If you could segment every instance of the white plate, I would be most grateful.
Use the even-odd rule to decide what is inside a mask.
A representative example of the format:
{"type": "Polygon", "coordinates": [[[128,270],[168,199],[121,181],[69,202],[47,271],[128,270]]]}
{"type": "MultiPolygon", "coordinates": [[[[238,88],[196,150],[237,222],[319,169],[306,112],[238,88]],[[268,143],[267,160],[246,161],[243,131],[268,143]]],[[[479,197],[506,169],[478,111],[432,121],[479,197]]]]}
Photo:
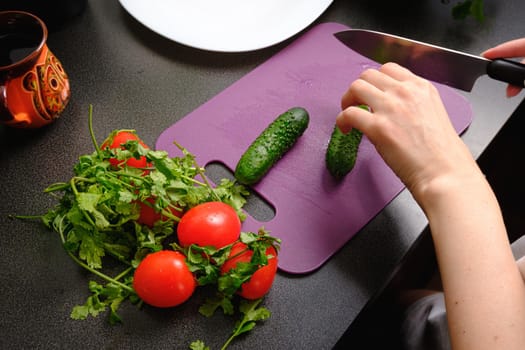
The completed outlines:
{"type": "Polygon", "coordinates": [[[314,21],[326,10],[333,0],[119,0],[122,6],[135,18],[144,25],[157,33],[170,39],[189,46],[201,49],[223,52],[239,52],[256,50],[270,46],[285,40],[296,34],[314,21]]]}

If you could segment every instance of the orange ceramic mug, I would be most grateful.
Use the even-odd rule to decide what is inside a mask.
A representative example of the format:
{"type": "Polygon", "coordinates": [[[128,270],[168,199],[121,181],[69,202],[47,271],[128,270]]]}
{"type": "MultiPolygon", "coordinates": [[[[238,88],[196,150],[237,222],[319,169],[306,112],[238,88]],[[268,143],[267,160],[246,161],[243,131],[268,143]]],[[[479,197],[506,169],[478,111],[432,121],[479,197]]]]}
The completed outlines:
{"type": "Polygon", "coordinates": [[[51,52],[46,45],[47,35],[47,28],[43,21],[30,13],[18,11],[2,11],[0,15],[0,123],[15,127],[26,128],[37,128],[50,123],[59,116],[69,101],[70,93],[69,81],[67,75],[58,59],[51,52]]]}

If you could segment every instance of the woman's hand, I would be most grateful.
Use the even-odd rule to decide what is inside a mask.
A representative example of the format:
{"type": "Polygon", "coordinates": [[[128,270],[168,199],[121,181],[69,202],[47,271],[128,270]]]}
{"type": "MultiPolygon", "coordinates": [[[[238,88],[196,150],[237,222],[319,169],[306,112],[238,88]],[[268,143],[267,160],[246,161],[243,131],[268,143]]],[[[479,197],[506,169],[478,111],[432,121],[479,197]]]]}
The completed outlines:
{"type": "MultiPolygon", "coordinates": [[[[525,38],[521,38],[523,39],[518,39],[509,41],[501,44],[486,51],[482,53],[482,56],[489,59],[504,58],[514,58],[525,57],[525,38]]],[[[507,90],[507,96],[510,97],[516,96],[523,88],[516,86],[512,85],[508,85],[507,90]]],[[[525,60],[522,60],[522,63],[525,63],[525,60]]]]}
{"type": "Polygon", "coordinates": [[[424,211],[428,219],[444,289],[451,343],[454,349],[525,349],[525,333],[518,330],[525,329],[525,287],[511,252],[502,216],[495,196],[468,149],[457,134],[450,121],[446,110],[434,85],[396,64],[388,63],[377,69],[366,70],[350,87],[341,100],[343,110],[337,118],[338,125],[344,133],[354,127],[362,131],[374,145],[383,158],[405,184],[424,211]],[[369,111],[353,106],[361,104],[369,105],[369,111]]]}
{"type": "Polygon", "coordinates": [[[337,118],[337,124],[342,131],[346,132],[355,127],[364,133],[375,146],[382,157],[404,183],[421,205],[424,194],[433,183],[442,183],[441,179],[452,179],[468,177],[479,170],[469,151],[457,134],[450,121],[437,89],[429,82],[415,75],[408,70],[394,63],[387,63],[378,70],[370,69],[363,72],[359,79],[353,82],[342,98],[342,106],[343,110],[337,118]],[[370,107],[369,112],[354,106],[364,104],[370,107]]]}

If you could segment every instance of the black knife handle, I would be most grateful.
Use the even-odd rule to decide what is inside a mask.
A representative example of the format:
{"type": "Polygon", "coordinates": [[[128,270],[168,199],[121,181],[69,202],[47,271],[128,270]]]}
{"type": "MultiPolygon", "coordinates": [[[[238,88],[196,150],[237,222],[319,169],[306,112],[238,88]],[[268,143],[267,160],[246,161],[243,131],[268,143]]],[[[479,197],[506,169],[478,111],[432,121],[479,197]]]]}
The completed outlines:
{"type": "Polygon", "coordinates": [[[487,69],[487,73],[491,78],[517,86],[521,87],[525,87],[525,64],[518,63],[518,62],[506,59],[495,59],[488,64],[487,69]]]}

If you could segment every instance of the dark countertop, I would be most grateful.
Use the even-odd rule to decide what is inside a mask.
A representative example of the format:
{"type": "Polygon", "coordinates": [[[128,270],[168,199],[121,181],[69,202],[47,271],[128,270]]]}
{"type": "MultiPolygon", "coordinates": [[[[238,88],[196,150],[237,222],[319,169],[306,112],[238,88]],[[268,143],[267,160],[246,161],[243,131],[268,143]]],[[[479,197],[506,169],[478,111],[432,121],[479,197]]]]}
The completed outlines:
{"type": "MultiPolygon", "coordinates": [[[[147,144],[153,145],[161,132],[289,44],[294,38],[269,48],[247,53],[213,53],[190,48],[168,40],[148,30],[126,13],[117,1],[89,0],[87,8],[79,17],[51,31],[48,44],[64,65],[71,79],[73,97],[65,112],[54,124],[39,130],[16,130],[0,126],[0,167],[3,179],[0,206],[1,249],[0,348],[64,348],[121,349],[128,348],[185,349],[192,340],[201,339],[216,350],[230,334],[235,320],[218,315],[208,320],[197,313],[200,295],[181,307],[169,310],[138,309],[129,303],[122,307],[123,325],[110,326],[105,316],[76,322],[69,318],[71,307],[86,301],[88,277],[65,254],[56,236],[37,224],[10,220],[8,214],[44,213],[55,201],[41,191],[51,183],[68,179],[78,156],[92,151],[87,119],[88,105],[94,105],[94,134],[106,136],[112,129],[135,128],[147,144]]],[[[425,217],[405,190],[321,268],[307,275],[295,276],[280,273],[264,303],[272,312],[272,317],[232,344],[230,349],[331,349],[369,301],[384,285],[426,225],[425,217]]],[[[336,0],[316,22],[339,22],[349,26],[384,31],[476,54],[501,42],[522,36],[525,7],[521,0],[486,0],[486,23],[480,24],[471,19],[458,22],[450,17],[450,5],[443,5],[440,0],[382,2],[336,0]]],[[[481,77],[471,93],[463,93],[472,104],[475,118],[463,138],[476,158],[480,155],[516,108],[522,97],[508,99],[504,97],[504,84],[481,77]]]]}

